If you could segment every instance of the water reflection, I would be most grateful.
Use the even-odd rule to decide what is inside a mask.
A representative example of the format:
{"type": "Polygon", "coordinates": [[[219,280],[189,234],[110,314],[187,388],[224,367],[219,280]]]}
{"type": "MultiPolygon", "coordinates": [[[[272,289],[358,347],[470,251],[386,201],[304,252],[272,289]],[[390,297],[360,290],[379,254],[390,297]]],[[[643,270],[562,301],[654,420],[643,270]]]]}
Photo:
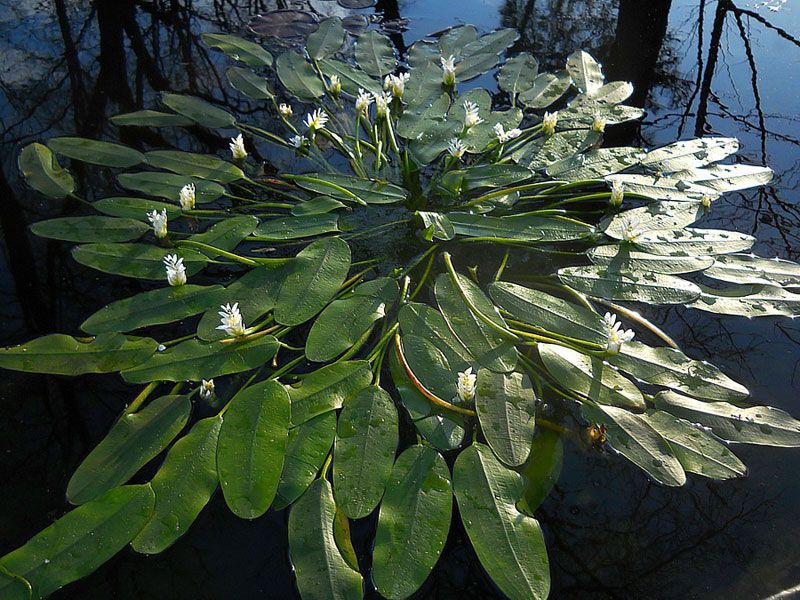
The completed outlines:
{"type": "MultiPolygon", "coordinates": [[[[374,26],[384,28],[402,53],[410,40],[462,18],[489,30],[500,24],[520,30],[518,49],[530,50],[546,68],[559,68],[572,49],[583,47],[603,59],[608,77],[633,81],[636,89],[633,102],[649,111],[645,123],[615,131],[613,142],[652,145],[698,134],[733,135],[742,139],[746,161],[771,165],[777,172],[773,184],[755,192],[729,194],[706,220],[758,235],[758,253],[800,259],[800,217],[796,194],[798,83],[789,73],[800,59],[800,20],[786,5],[775,13],[762,3],[696,0],[530,0],[435,2],[383,0],[364,10],[346,9],[331,0],[284,1],[242,0],[99,0],[90,5],[62,0],[41,4],[0,1],[0,116],[3,128],[0,174],[0,226],[4,250],[0,279],[1,343],[11,343],[53,330],[74,331],[83,317],[113,299],[138,292],[139,282],[123,282],[79,268],[61,244],[33,239],[25,229],[31,221],[74,212],[78,207],[46,202],[24,189],[15,170],[17,150],[28,141],[64,134],[113,138],[118,134],[108,119],[115,113],[153,106],[159,91],[189,92],[219,104],[269,129],[276,123],[269,110],[230,91],[224,83],[226,62],[198,40],[202,31],[241,32],[253,16],[273,9],[303,9],[321,17],[362,15],[374,26]]],[[[550,545],[555,597],[580,598],[689,597],[760,597],[797,584],[800,578],[795,541],[800,533],[800,493],[794,472],[800,450],[736,449],[752,470],[748,480],[713,484],[691,476],[687,489],[671,490],[652,485],[629,464],[601,452],[586,453],[568,446],[562,478],[540,513],[550,545]]],[[[63,497],[67,476],[107,429],[130,393],[114,379],[6,376],[0,385],[0,473],[6,500],[0,515],[0,554],[20,544],[64,511],[63,497]]],[[[233,518],[217,497],[185,538],[163,555],[147,558],[125,552],[93,576],[55,595],[61,598],[218,598],[293,597],[295,593],[285,547],[285,514],[272,514],[251,524],[233,518]]],[[[755,401],[780,406],[797,414],[800,331],[793,321],[719,318],[678,308],[648,312],[692,357],[708,357],[753,389],[755,401]]],[[[497,596],[459,530],[453,530],[442,560],[418,597],[484,598],[497,596]]],[[[228,141],[199,128],[179,132],[120,132],[129,145],[171,145],[202,152],[225,150],[228,141]]],[[[361,560],[368,561],[372,521],[354,530],[361,560]]],[[[286,168],[292,157],[262,153],[270,169],[286,168]]],[[[105,175],[97,170],[75,170],[82,184],[105,175]]]]}

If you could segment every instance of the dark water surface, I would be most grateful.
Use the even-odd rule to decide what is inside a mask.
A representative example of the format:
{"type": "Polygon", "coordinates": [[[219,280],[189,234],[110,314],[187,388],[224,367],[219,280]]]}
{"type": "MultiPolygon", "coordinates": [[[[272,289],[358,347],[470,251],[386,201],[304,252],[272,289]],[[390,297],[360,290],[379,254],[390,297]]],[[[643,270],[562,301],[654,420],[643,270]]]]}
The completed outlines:
{"type": "MultiPolygon", "coordinates": [[[[361,11],[345,10],[330,0],[276,3],[344,16],[358,13],[407,28],[391,37],[399,47],[456,22],[473,23],[485,31],[500,26],[516,27],[522,36],[516,49],[530,49],[547,69],[558,68],[573,49],[585,48],[604,62],[608,79],[630,79],[636,86],[635,101],[648,110],[643,126],[611,133],[612,141],[650,146],[702,134],[732,135],[742,140],[741,160],[771,166],[777,175],[769,188],[727,195],[704,222],[757,235],[756,254],[800,260],[797,178],[800,102],[800,6],[792,1],[664,0],[388,0],[361,11]]],[[[107,119],[116,113],[155,105],[155,91],[170,90],[212,97],[269,128],[271,117],[259,107],[220,90],[224,61],[199,43],[200,31],[240,31],[251,15],[275,8],[276,2],[252,0],[105,0],[91,4],[77,0],[0,0],[0,320],[0,345],[14,344],[51,331],[75,332],[83,318],[107,302],[137,292],[139,284],[90,273],[70,259],[67,245],[34,239],[26,226],[40,219],[74,212],[78,208],[45,201],[22,186],[14,165],[19,148],[31,141],[63,134],[113,139],[117,134],[107,119]]],[[[800,449],[736,447],[751,473],[744,481],[712,482],[692,476],[683,490],[657,487],[628,462],[604,453],[586,453],[568,444],[562,478],[538,513],[549,545],[554,598],[764,598],[800,584],[800,449]]],[[[69,474],[106,431],[132,393],[114,377],[69,379],[4,373],[0,374],[0,556],[20,545],[67,510],[64,493],[69,474]]],[[[286,514],[273,512],[251,523],[233,517],[218,494],[185,537],[160,556],[145,557],[126,550],[92,576],[55,594],[54,598],[248,599],[297,597],[286,550],[286,514]]],[[[800,326],[789,319],[750,320],[689,311],[678,307],[648,312],[693,357],[708,358],[751,389],[754,402],[775,405],[800,416],[800,326]]],[[[420,592],[419,598],[499,598],[460,530],[454,530],[436,570],[420,592]]],[[[227,140],[181,133],[187,136],[147,142],[208,151],[224,149],[227,140]]],[[[372,522],[357,528],[355,543],[367,560],[372,522]]],[[[76,172],[84,185],[99,176],[98,171],[76,172]]]]}

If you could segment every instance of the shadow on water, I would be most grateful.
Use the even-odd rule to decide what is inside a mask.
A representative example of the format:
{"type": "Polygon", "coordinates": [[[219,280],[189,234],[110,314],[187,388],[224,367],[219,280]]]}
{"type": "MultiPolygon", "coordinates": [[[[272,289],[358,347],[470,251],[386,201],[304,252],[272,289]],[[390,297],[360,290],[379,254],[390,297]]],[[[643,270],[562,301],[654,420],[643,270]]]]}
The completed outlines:
{"type": "MultiPolygon", "coordinates": [[[[276,8],[297,7],[325,14],[363,14],[378,27],[383,23],[397,48],[459,20],[489,30],[503,24],[521,33],[517,49],[529,49],[547,69],[560,67],[568,53],[580,46],[603,60],[608,78],[632,80],[636,89],[632,102],[648,110],[645,122],[610,132],[610,142],[653,146],[680,137],[712,134],[738,136],[747,162],[768,164],[776,170],[774,183],[760,190],[726,195],[706,220],[759,236],[758,254],[800,259],[800,213],[795,192],[800,131],[797,68],[800,58],[800,9],[780,0],[761,2],[693,0],[462,0],[449,2],[378,0],[374,7],[358,11],[344,9],[331,0],[283,1],[239,0],[99,0],[90,5],[63,0],[41,3],[0,0],[0,113],[3,151],[0,155],[0,292],[1,344],[12,344],[48,331],[76,331],[82,317],[110,301],[139,291],[140,284],[91,273],[73,262],[65,245],[33,239],[26,228],[31,221],[76,212],[77,206],[48,203],[22,186],[14,164],[19,148],[29,141],[64,134],[103,138],[117,135],[108,119],[116,113],[154,105],[158,91],[188,92],[221,104],[270,129],[274,118],[263,107],[230,94],[224,82],[224,61],[199,41],[201,31],[240,31],[253,15],[276,8]]],[[[738,449],[751,471],[746,480],[718,483],[692,477],[686,489],[672,490],[655,486],[629,464],[609,454],[585,452],[570,447],[560,481],[538,513],[548,538],[555,598],[760,598],[800,584],[800,485],[796,476],[800,450],[738,449]]],[[[17,546],[65,511],[64,491],[69,473],[105,432],[131,394],[115,377],[67,379],[3,373],[0,383],[0,474],[4,499],[0,517],[0,555],[17,546]]],[[[252,523],[234,519],[218,496],[203,512],[189,533],[165,553],[149,558],[125,551],[87,579],[54,594],[55,598],[291,598],[296,596],[286,549],[286,514],[272,513],[252,523]]],[[[800,330],[794,322],[713,317],[675,307],[648,314],[695,357],[708,357],[753,390],[754,402],[777,405],[797,415],[800,330]]],[[[454,529],[439,565],[418,595],[422,598],[496,598],[461,531],[454,529]]],[[[172,145],[203,152],[223,150],[228,142],[200,128],[174,133],[121,132],[128,144],[172,145]]],[[[372,520],[353,532],[363,559],[368,559],[372,520]]],[[[74,168],[82,186],[104,173],[74,168]]],[[[285,159],[274,159],[271,169],[290,168],[285,159]]]]}

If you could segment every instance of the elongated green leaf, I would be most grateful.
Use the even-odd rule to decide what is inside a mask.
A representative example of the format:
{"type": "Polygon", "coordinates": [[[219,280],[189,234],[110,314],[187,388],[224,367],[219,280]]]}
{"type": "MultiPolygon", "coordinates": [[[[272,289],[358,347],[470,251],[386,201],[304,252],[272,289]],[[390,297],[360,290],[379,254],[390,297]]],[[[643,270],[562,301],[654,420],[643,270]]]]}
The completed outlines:
{"type": "Polygon", "coordinates": [[[552,135],[534,138],[512,154],[514,160],[532,170],[544,169],[556,162],[567,158],[575,154],[586,150],[598,143],[601,137],[600,133],[587,129],[577,130],[559,131],[552,135]]]}
{"type": "Polygon", "coordinates": [[[678,417],[693,423],[698,422],[710,428],[713,433],[724,440],[770,446],[791,447],[800,446],[800,422],[781,409],[765,406],[756,406],[744,408],[724,402],[704,402],[670,391],[665,391],[656,395],[655,400],[656,407],[678,417]]]}
{"type": "Polygon", "coordinates": [[[634,384],[600,359],[583,354],[573,349],[551,344],[540,344],[538,348],[540,356],[546,368],[558,384],[567,389],[587,397],[598,403],[634,410],[643,410],[645,406],[643,395],[634,384]]]}
{"type": "Polygon", "coordinates": [[[358,572],[348,565],[337,546],[334,535],[334,523],[336,508],[330,485],[325,479],[317,479],[293,506],[289,518],[288,531],[290,553],[297,580],[297,585],[302,597],[307,600],[359,600],[362,596],[362,577],[358,572]]]}
{"type": "Polygon", "coordinates": [[[260,45],[238,36],[228,34],[210,33],[202,33],[201,37],[204,43],[213,48],[217,48],[230,57],[251,66],[271,66],[273,58],[271,54],[260,45]]]}
{"type": "Polygon", "coordinates": [[[82,217],[65,217],[36,222],[31,227],[31,232],[40,237],[76,242],[124,242],[136,239],[148,232],[151,228],[142,222],[134,219],[97,216],[86,216],[82,217]]]}
{"type": "Polygon", "coordinates": [[[337,75],[339,78],[344,92],[352,96],[356,96],[360,87],[374,94],[380,94],[382,89],[381,82],[371,77],[361,69],[343,61],[327,58],[319,61],[321,69],[326,76],[337,75]]]}
{"type": "Polygon", "coordinates": [[[339,200],[354,202],[353,198],[345,190],[359,198],[363,202],[369,204],[392,204],[404,202],[406,198],[406,192],[400,187],[384,181],[361,179],[338,174],[330,174],[310,173],[306,175],[290,177],[301,187],[316,193],[327,195],[339,200]]]}
{"type": "Polygon", "coordinates": [[[349,400],[370,384],[372,378],[368,362],[359,360],[340,362],[320,368],[302,379],[299,385],[287,388],[292,403],[291,418],[292,426],[297,426],[320,414],[340,408],[349,400]]]}
{"type": "Polygon", "coordinates": [[[741,284],[759,284],[789,286],[800,286],[800,264],[790,261],[775,258],[769,259],[747,254],[733,254],[715,257],[714,264],[704,271],[704,275],[717,280],[741,284]]]}
{"type": "Polygon", "coordinates": [[[47,143],[49,148],[58,154],[80,161],[103,166],[127,168],[138,164],[144,160],[144,155],[137,150],[118,144],[77,137],[57,137],[49,139],[47,143]]]}
{"type": "Polygon", "coordinates": [[[497,78],[500,89],[509,93],[514,97],[522,91],[531,89],[538,72],[538,62],[530,53],[524,52],[508,60],[500,69],[497,78]]]}
{"type": "Polygon", "coordinates": [[[117,179],[122,186],[127,189],[140,192],[148,195],[167,199],[177,203],[179,198],[180,191],[186,184],[193,184],[196,189],[196,202],[201,204],[214,201],[224,194],[225,190],[219,183],[172,173],[151,172],[121,173],[117,179]]]}
{"type": "Polygon", "coordinates": [[[632,193],[658,200],[685,201],[692,201],[696,202],[706,196],[712,199],[718,195],[716,191],[711,188],[696,184],[677,177],[656,175],[624,174],[618,174],[604,177],[611,184],[617,182],[622,183],[626,193],[632,193]]]}
{"type": "Polygon", "coordinates": [[[253,99],[260,100],[268,100],[275,97],[268,81],[264,78],[258,76],[249,70],[238,67],[231,67],[226,71],[226,75],[231,86],[246,96],[253,99]]]}
{"type": "Polygon", "coordinates": [[[459,53],[462,59],[471,56],[486,54],[492,54],[497,55],[504,51],[514,43],[519,37],[519,33],[516,29],[510,28],[500,28],[484,35],[475,40],[469,41],[460,48],[459,53]]]}
{"type": "Polygon", "coordinates": [[[328,213],[343,207],[347,206],[340,201],[328,196],[318,196],[296,205],[291,210],[292,216],[307,216],[328,213]]]}
{"type": "Polygon", "coordinates": [[[671,388],[703,399],[741,401],[748,396],[748,390],[742,385],[729,378],[716,367],[706,362],[691,359],[679,350],[665,347],[651,347],[639,342],[633,341],[622,345],[619,353],[606,359],[612,365],[644,382],[671,388]]]}
{"type": "Polygon", "coordinates": [[[313,60],[318,60],[329,57],[338,51],[344,43],[346,33],[342,25],[341,18],[333,16],[321,21],[317,30],[308,36],[306,44],[306,51],[313,60]]]}
{"type": "Polygon", "coordinates": [[[746,475],[747,470],[745,465],[723,444],[701,429],[662,411],[648,410],[643,417],[659,434],[667,440],[672,450],[685,470],[714,479],[727,479],[746,475]]]}
{"type": "MultiPolygon", "coordinates": [[[[202,243],[226,251],[232,251],[246,238],[253,233],[258,225],[258,219],[251,215],[237,215],[216,223],[204,232],[190,236],[189,241],[202,243]]],[[[218,256],[217,252],[203,249],[203,253],[212,259],[218,256]]]]}
{"type": "Polygon", "coordinates": [[[445,544],[449,530],[452,510],[452,494],[449,470],[442,456],[432,448],[416,445],[408,448],[400,455],[394,465],[380,510],[373,553],[372,576],[376,586],[381,595],[391,600],[408,598],[422,585],[434,567],[445,544]]]}
{"type": "Polygon", "coordinates": [[[548,166],[546,172],[550,176],[571,181],[589,179],[595,179],[616,173],[639,163],[644,153],[639,148],[619,147],[617,148],[605,148],[589,150],[588,152],[563,159],[548,166]]]}
{"type": "Polygon", "coordinates": [[[528,459],[517,471],[523,476],[524,489],[523,495],[518,503],[519,510],[528,515],[532,516],[554,487],[560,475],[563,463],[563,441],[559,434],[549,429],[539,429],[533,439],[528,459]]]}
{"type": "Polygon", "coordinates": [[[738,151],[740,142],[733,138],[711,137],[679,141],[651,151],[640,161],[642,165],[654,170],[667,173],[703,166],[720,160],[738,151]]]}
{"type": "Polygon", "coordinates": [[[255,232],[255,237],[267,241],[297,239],[316,236],[339,231],[339,215],[328,213],[321,214],[307,214],[299,216],[288,216],[271,219],[259,225],[255,232]]]}
{"type": "Polygon", "coordinates": [[[355,56],[357,64],[368,74],[374,77],[380,78],[394,70],[396,62],[393,46],[390,40],[385,36],[375,31],[370,30],[364,33],[357,38],[355,50],[355,56]]]}
{"type": "Polygon", "coordinates": [[[412,140],[425,139],[426,135],[430,136],[437,123],[443,122],[450,106],[450,96],[444,93],[430,103],[426,104],[415,104],[409,107],[398,121],[396,130],[398,136],[412,140]]]}
{"type": "Polygon", "coordinates": [[[610,272],[648,272],[666,274],[682,274],[705,270],[714,264],[714,257],[704,256],[690,256],[682,257],[657,255],[631,250],[629,244],[611,244],[609,245],[597,246],[588,251],[587,255],[594,264],[603,266],[610,272]]]}
{"type": "Polygon", "coordinates": [[[157,343],[149,338],[132,337],[116,334],[102,334],[89,341],[79,340],[66,334],[49,334],[21,345],[0,349],[0,368],[28,372],[75,376],[83,374],[112,372],[126,369],[144,362],[156,352],[157,343]]]}
{"type": "Polygon", "coordinates": [[[679,229],[690,225],[703,216],[703,208],[700,203],[663,201],[656,204],[651,204],[621,212],[601,221],[600,227],[608,236],[618,240],[624,240],[631,236],[637,237],[642,233],[653,230],[670,229],[679,229]]]}
{"type": "Polygon", "coordinates": [[[166,276],[163,260],[165,256],[171,254],[183,258],[187,276],[191,276],[201,271],[208,261],[207,257],[188,249],[168,249],[146,244],[128,243],[100,243],[98,244],[86,244],[75,247],[72,252],[73,258],[79,263],[106,273],[142,279],[165,280],[166,276]]]}
{"type": "Polygon", "coordinates": [[[316,362],[325,362],[334,358],[354,345],[365,334],[369,331],[377,320],[381,319],[397,299],[399,292],[396,281],[389,278],[380,278],[362,284],[356,287],[351,295],[329,304],[315,321],[309,332],[306,342],[306,358],[316,362]]]}
{"type": "Polygon", "coordinates": [[[523,494],[523,482],[519,475],[503,466],[484,444],[474,444],[459,454],[455,462],[453,480],[454,490],[465,529],[483,567],[504,594],[513,600],[543,600],[549,596],[550,576],[546,549],[541,529],[536,519],[525,515],[516,508],[516,502],[523,494]]]}
{"type": "Polygon", "coordinates": [[[767,167],[743,164],[716,164],[705,167],[680,171],[674,176],[690,181],[695,184],[710,188],[719,193],[735,191],[759,186],[770,182],[773,177],[773,171],[767,167]]]}
{"type": "Polygon", "coordinates": [[[169,150],[148,151],[145,156],[148,165],[173,172],[177,174],[199,179],[214,181],[225,184],[242,179],[245,175],[238,166],[211,155],[169,150]]]}
{"type": "Polygon", "coordinates": [[[643,251],[653,254],[673,256],[703,256],[725,254],[749,249],[755,241],[754,237],[736,232],[724,230],[689,228],[681,229],[664,229],[643,232],[634,239],[634,245],[643,251]]]}
{"type": "Polygon", "coordinates": [[[793,293],[781,287],[768,285],[741,285],[727,288],[723,290],[714,289],[701,285],[701,293],[699,297],[687,306],[698,309],[719,314],[742,316],[750,318],[780,315],[794,317],[800,314],[800,294],[793,293]]]}
{"type": "Polygon", "coordinates": [[[666,439],[642,416],[617,407],[596,405],[596,407],[583,406],[584,414],[597,422],[606,424],[608,428],[608,443],[616,450],[658,482],[664,485],[680,487],[686,483],[686,476],[682,466],[666,439]]]}
{"type": "Polygon", "coordinates": [[[128,113],[116,115],[110,118],[112,123],[120,127],[136,126],[141,127],[183,127],[192,125],[194,122],[190,119],[180,115],[147,109],[128,113]]]}
{"type": "Polygon", "coordinates": [[[200,125],[213,129],[231,127],[235,124],[235,118],[229,113],[199,98],[192,96],[169,93],[162,93],[161,97],[163,104],[175,111],[175,112],[188,118],[200,125]]]}
{"type": "Polygon", "coordinates": [[[492,299],[499,307],[511,313],[514,318],[544,331],[549,331],[578,340],[592,342],[603,345],[607,342],[607,331],[602,319],[597,313],[544,292],[508,282],[494,282],[489,287],[489,292],[492,299]]]}
{"type": "Polygon", "coordinates": [[[536,109],[546,108],[561,98],[571,85],[571,77],[566,71],[562,71],[556,74],[546,73],[539,74],[534,80],[531,86],[520,94],[519,99],[522,104],[529,108],[536,109]]]}
{"type": "Polygon", "coordinates": [[[391,473],[398,442],[398,415],[391,396],[378,386],[369,386],[345,403],[339,417],[334,451],[333,472],[334,489],[337,506],[351,519],[363,518],[372,512],[380,502],[391,473]]]}
{"type": "Polygon", "coordinates": [[[52,199],[62,199],[75,191],[75,182],[69,171],[61,167],[56,158],[48,147],[38,143],[33,143],[24,147],[20,153],[18,160],[18,166],[27,184],[35,190],[52,199]]]}
{"type": "Polygon", "coordinates": [[[351,255],[349,245],[339,238],[334,237],[315,241],[298,253],[295,259],[288,266],[289,270],[277,295],[274,313],[276,322],[286,325],[298,325],[308,320],[321,311],[335,295],[344,281],[350,268],[351,255]]]}
{"type": "Polygon", "coordinates": [[[583,93],[591,97],[600,90],[604,82],[604,78],[601,67],[589,54],[584,51],[580,50],[575,52],[568,57],[566,65],[576,87],[583,93]]]}
{"type": "Polygon", "coordinates": [[[468,363],[471,356],[463,344],[450,329],[441,313],[429,305],[411,302],[403,305],[399,312],[399,322],[403,335],[414,335],[425,339],[442,352],[450,363],[468,363]]]}
{"type": "Polygon", "coordinates": [[[452,239],[455,235],[455,230],[452,224],[446,215],[440,213],[425,211],[419,211],[415,214],[420,217],[425,228],[423,235],[427,241],[432,241],[433,239],[446,240],[452,239]]]}
{"type": "Polygon", "coordinates": [[[291,94],[301,99],[310,100],[323,96],[325,92],[325,87],[311,65],[297,51],[286,51],[276,59],[276,69],[278,76],[283,84],[291,94]]]}
{"type": "Polygon", "coordinates": [[[82,462],[71,478],[67,487],[67,498],[74,504],[81,504],[92,500],[111,489],[126,482],[143,466],[162,451],[180,432],[188,421],[191,410],[190,397],[185,396],[163,396],[154,400],[138,412],[123,414],[103,439],[82,462]]]}
{"type": "Polygon", "coordinates": [[[402,351],[406,361],[414,376],[428,391],[445,401],[458,403],[457,396],[457,383],[458,373],[467,369],[471,363],[455,355],[449,355],[436,346],[433,341],[414,335],[407,334],[402,337],[402,351]]]}
{"type": "Polygon", "coordinates": [[[216,416],[200,420],[193,426],[189,433],[174,444],[150,484],[155,494],[155,509],[147,523],[130,544],[135,551],[147,554],[156,554],[166,549],[185,533],[208,502],[217,487],[218,480],[216,463],[217,443],[223,417],[216,416]]]}
{"type": "Polygon", "coordinates": [[[225,414],[225,420],[221,427],[217,452],[217,463],[222,490],[227,504],[238,517],[252,519],[265,513],[274,500],[278,487],[288,440],[290,410],[289,397],[283,386],[275,381],[266,381],[252,386],[237,394],[231,401],[231,407],[225,414]]]}
{"type": "Polygon", "coordinates": [[[257,320],[273,308],[281,283],[286,275],[287,271],[284,267],[260,266],[249,271],[226,287],[220,298],[214,303],[207,306],[206,311],[199,323],[197,330],[199,338],[208,341],[220,340],[228,336],[225,332],[216,328],[220,325],[219,305],[238,303],[240,311],[246,324],[257,320]]]}
{"type": "Polygon", "coordinates": [[[136,219],[149,225],[148,213],[155,211],[160,213],[162,210],[166,210],[169,221],[178,218],[182,215],[181,209],[173,204],[152,200],[129,197],[109,197],[95,201],[91,206],[96,210],[108,216],[132,219],[136,219]]]}
{"type": "Polygon", "coordinates": [[[459,273],[455,280],[447,274],[441,274],[436,280],[434,289],[437,302],[441,311],[451,330],[460,340],[477,363],[496,372],[507,372],[513,370],[516,364],[516,350],[495,328],[506,328],[505,323],[496,308],[477,285],[459,273]],[[493,323],[494,327],[489,326],[482,318],[476,315],[470,305],[480,313],[484,318],[493,323]]]}
{"type": "Polygon", "coordinates": [[[485,237],[534,242],[565,241],[578,239],[588,236],[592,231],[592,227],[577,220],[558,216],[543,216],[525,213],[500,217],[466,213],[453,212],[448,213],[448,217],[455,228],[457,234],[472,237],[485,237]]]}
{"type": "Polygon", "coordinates": [[[558,270],[558,276],[561,281],[577,290],[592,296],[600,297],[610,300],[638,301],[653,304],[683,304],[691,301],[700,296],[700,289],[696,284],[674,276],[646,272],[624,273],[613,271],[601,266],[589,266],[587,267],[569,267],[558,270]]]}
{"type": "Polygon", "coordinates": [[[303,494],[314,479],[322,466],[333,444],[335,435],[337,418],[335,411],[327,411],[289,430],[289,433],[284,462],[276,498],[273,506],[276,511],[287,507],[303,494]]]}
{"type": "Polygon", "coordinates": [[[144,383],[161,380],[172,381],[198,381],[223,375],[241,372],[259,367],[273,357],[278,348],[278,341],[272,336],[265,336],[248,341],[228,343],[215,342],[207,343],[194,339],[185,341],[152,356],[147,360],[134,367],[123,372],[123,378],[130,383],[144,383]]]}
{"type": "Polygon", "coordinates": [[[477,29],[473,25],[469,24],[450,28],[439,37],[437,43],[440,51],[434,53],[434,56],[437,60],[439,55],[446,57],[453,55],[459,55],[466,45],[478,39],[477,29]]]}
{"type": "MultiPolygon", "coordinates": [[[[154,503],[153,489],[148,485],[138,486],[125,486],[113,489],[97,499],[71,511],[32,538],[24,545],[0,559],[0,567],[25,578],[31,585],[33,598],[45,598],[65,585],[88,575],[125,547],[147,521],[153,511],[154,503]]],[[[5,580],[0,580],[0,593],[6,599],[9,585],[3,585],[5,580]]]]}
{"type": "Polygon", "coordinates": [[[504,374],[494,373],[485,368],[478,371],[475,405],[481,427],[487,442],[495,454],[503,463],[513,466],[521,465],[527,460],[534,434],[536,406],[536,396],[527,377],[519,373],[504,374]]]}

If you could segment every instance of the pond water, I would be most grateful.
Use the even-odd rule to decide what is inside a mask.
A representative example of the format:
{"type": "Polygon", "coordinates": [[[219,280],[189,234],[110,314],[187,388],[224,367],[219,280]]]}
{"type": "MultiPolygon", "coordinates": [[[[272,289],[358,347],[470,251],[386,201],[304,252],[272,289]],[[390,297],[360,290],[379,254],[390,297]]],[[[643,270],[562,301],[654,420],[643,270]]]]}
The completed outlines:
{"type": "MultiPolygon", "coordinates": [[[[366,9],[344,9],[332,0],[278,1],[281,8],[295,6],[323,14],[363,15],[374,23],[385,21],[398,48],[454,23],[473,23],[485,31],[501,26],[518,28],[521,38],[515,49],[529,49],[547,69],[558,68],[573,49],[584,48],[603,62],[608,79],[627,79],[636,86],[634,101],[648,110],[643,125],[614,131],[611,141],[650,146],[706,133],[740,138],[742,161],[772,166],[776,177],[768,188],[726,195],[704,222],[756,235],[758,254],[800,260],[800,194],[796,192],[800,137],[800,7],[785,0],[616,0],[381,0],[366,9]]],[[[73,0],[0,0],[0,126],[3,132],[0,177],[0,345],[10,345],[50,331],[75,332],[83,318],[107,302],[136,291],[137,284],[100,276],[72,262],[66,245],[33,239],[26,225],[46,217],[68,214],[76,208],[48,203],[21,185],[15,163],[19,149],[28,142],[63,134],[113,138],[112,114],[154,104],[155,91],[171,90],[213,97],[259,119],[259,109],[220,94],[221,57],[199,43],[201,31],[241,31],[251,16],[277,7],[275,2],[255,0],[105,0],[90,4],[73,0]]],[[[750,472],[744,480],[717,482],[691,477],[685,489],[657,487],[631,464],[608,453],[588,453],[569,444],[558,486],[537,513],[548,541],[554,598],[764,598],[800,586],[800,449],[736,448],[750,472]]],[[[2,372],[0,376],[0,480],[4,499],[0,511],[0,556],[18,546],[68,509],[63,495],[70,473],[106,431],[132,393],[114,377],[68,379],[2,372]]],[[[218,494],[187,535],[162,555],[145,557],[126,550],[88,578],[54,594],[53,598],[296,598],[287,552],[285,513],[272,513],[251,523],[233,517],[218,494]]],[[[678,308],[651,310],[647,315],[677,340],[691,357],[708,358],[751,390],[755,404],[772,404],[800,416],[800,326],[791,320],[719,317],[678,308]]],[[[483,598],[502,597],[483,572],[461,530],[454,528],[439,564],[417,598],[483,598]]],[[[373,520],[354,529],[355,543],[362,557],[368,557],[373,520]]],[[[209,151],[223,147],[224,140],[195,138],[166,141],[209,151]]]]}

